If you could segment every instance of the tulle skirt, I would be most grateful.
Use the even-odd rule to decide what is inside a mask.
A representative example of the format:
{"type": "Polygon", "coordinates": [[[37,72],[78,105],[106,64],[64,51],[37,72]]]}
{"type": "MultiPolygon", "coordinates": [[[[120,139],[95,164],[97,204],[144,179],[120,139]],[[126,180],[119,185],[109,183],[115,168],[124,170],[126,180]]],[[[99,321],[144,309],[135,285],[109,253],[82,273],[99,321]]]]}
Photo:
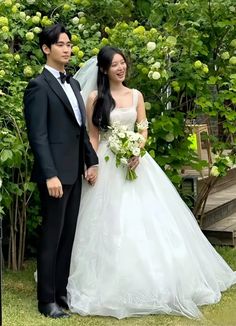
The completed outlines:
{"type": "Polygon", "coordinates": [[[136,170],[138,177],[134,182],[125,180],[126,170],[121,167],[116,168],[114,155],[109,152],[105,141],[99,145],[99,173],[96,185],[92,186],[84,183],[74,244],[72,254],[70,274],[67,288],[71,311],[84,315],[94,315],[113,316],[119,319],[126,317],[150,314],[169,314],[182,315],[192,318],[197,318],[201,316],[198,306],[219,302],[222,292],[236,282],[236,275],[203,235],[193,215],[181,198],[175,188],[162,170],[147,152],[141,159],[139,165],[136,170]],[[108,154],[109,160],[104,160],[108,154]]]}

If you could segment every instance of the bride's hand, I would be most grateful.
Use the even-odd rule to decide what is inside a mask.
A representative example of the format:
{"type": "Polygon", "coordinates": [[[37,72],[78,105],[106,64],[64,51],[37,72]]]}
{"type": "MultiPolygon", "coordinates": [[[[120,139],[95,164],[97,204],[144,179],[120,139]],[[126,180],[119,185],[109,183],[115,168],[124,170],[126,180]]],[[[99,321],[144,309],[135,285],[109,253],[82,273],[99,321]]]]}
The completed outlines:
{"type": "Polygon", "coordinates": [[[128,167],[133,170],[135,170],[139,164],[139,157],[137,156],[133,156],[133,157],[129,159],[128,167]]]}
{"type": "Polygon", "coordinates": [[[97,177],[98,167],[96,166],[92,166],[88,168],[85,172],[85,178],[89,184],[94,185],[96,181],[97,177]]]}

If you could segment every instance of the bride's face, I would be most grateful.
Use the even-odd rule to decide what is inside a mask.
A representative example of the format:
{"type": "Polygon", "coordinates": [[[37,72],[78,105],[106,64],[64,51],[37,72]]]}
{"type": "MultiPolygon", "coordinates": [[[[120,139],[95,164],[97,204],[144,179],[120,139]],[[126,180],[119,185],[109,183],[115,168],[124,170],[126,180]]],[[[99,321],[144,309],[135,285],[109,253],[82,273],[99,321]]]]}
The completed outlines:
{"type": "Polygon", "coordinates": [[[124,59],[121,55],[116,53],[113,58],[112,61],[111,65],[108,70],[107,73],[110,81],[117,82],[123,82],[125,79],[126,75],[127,65],[124,59]]]}

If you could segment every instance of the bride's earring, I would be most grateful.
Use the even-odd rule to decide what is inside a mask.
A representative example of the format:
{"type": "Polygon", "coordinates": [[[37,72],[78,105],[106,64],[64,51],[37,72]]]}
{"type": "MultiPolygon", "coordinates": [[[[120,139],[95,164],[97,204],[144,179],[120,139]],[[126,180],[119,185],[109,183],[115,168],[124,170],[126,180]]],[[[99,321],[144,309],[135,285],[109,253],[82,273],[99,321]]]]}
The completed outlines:
{"type": "Polygon", "coordinates": [[[107,72],[103,70],[105,69],[101,68],[100,69],[101,73],[105,75],[107,75],[107,72]]]}

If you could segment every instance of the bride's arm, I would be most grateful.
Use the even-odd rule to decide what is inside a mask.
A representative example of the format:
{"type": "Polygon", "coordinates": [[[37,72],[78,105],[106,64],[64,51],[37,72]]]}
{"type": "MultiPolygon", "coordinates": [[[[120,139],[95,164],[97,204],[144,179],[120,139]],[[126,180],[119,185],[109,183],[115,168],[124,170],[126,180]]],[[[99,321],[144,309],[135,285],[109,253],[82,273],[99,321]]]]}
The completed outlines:
{"type": "MultiPolygon", "coordinates": [[[[137,121],[138,131],[147,141],[148,134],[148,130],[147,132],[148,126],[148,124],[146,116],[145,106],[143,96],[141,92],[138,92],[138,96],[137,113],[137,121]],[[140,124],[140,129],[139,127],[140,124]]],[[[146,140],[142,145],[143,148],[145,145],[146,140]]]]}
{"type": "MultiPolygon", "coordinates": [[[[138,95],[137,112],[137,117],[136,124],[137,122],[138,132],[144,137],[145,141],[139,146],[144,148],[148,134],[147,129],[148,128],[148,124],[146,116],[145,107],[144,101],[142,93],[138,91],[138,95]]],[[[139,157],[135,156],[133,156],[129,161],[129,168],[132,169],[136,169],[139,163],[139,157]]]]}
{"type": "Polygon", "coordinates": [[[88,130],[90,141],[95,151],[97,151],[99,142],[99,131],[97,127],[93,125],[92,119],[94,106],[94,102],[96,98],[97,94],[97,91],[93,91],[89,96],[87,101],[86,108],[87,120],[88,126],[88,130]]]}

